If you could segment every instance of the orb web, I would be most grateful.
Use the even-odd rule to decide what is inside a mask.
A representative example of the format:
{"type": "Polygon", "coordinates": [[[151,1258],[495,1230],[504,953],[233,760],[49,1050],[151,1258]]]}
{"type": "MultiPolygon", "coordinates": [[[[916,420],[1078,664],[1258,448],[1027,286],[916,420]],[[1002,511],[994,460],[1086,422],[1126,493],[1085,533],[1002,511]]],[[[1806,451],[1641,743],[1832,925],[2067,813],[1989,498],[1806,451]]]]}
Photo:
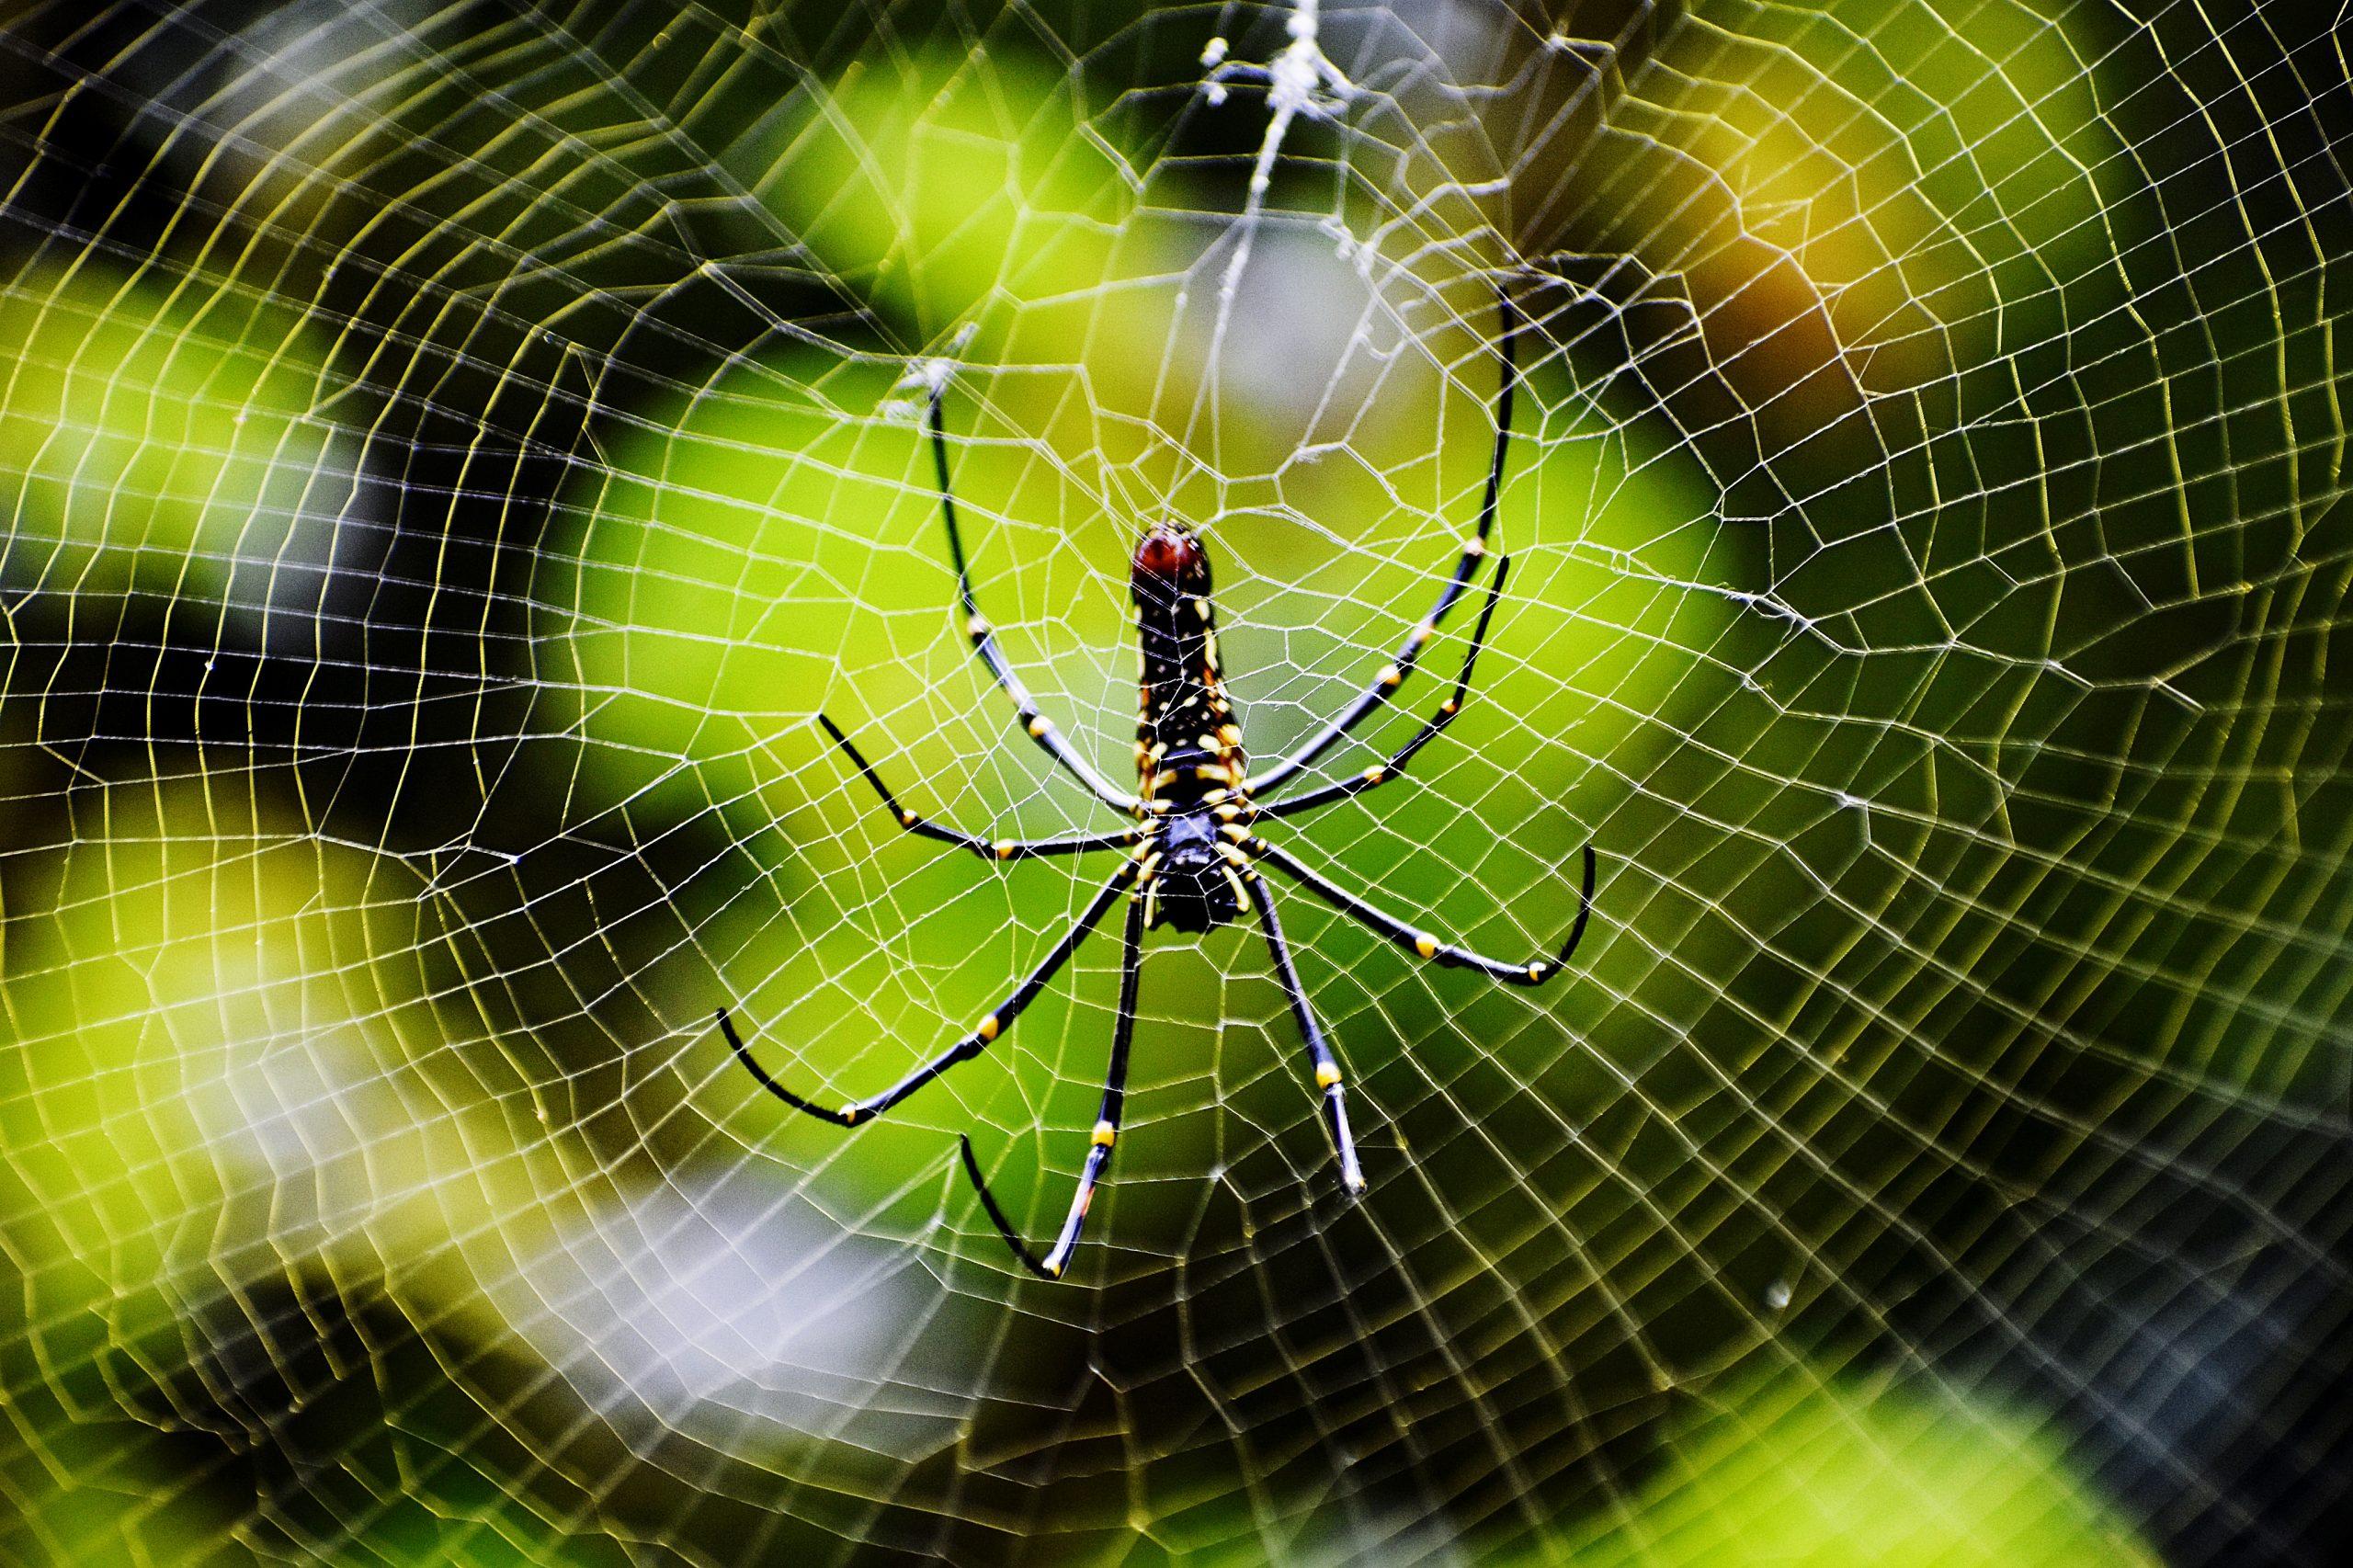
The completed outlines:
{"type": "MultiPolygon", "coordinates": [[[[2344,1522],[2348,1217],[2344,420],[2335,354],[2347,236],[2345,60],[2306,7],[2092,6],[2052,0],[1034,6],[31,3],[0,18],[0,454],[6,1044],[0,1051],[0,1455],[10,1557],[369,1562],[883,1561],[1695,1562],[1804,1550],[1829,1561],[2316,1562],[2344,1522]],[[1147,940],[1125,1130],[1069,1280],[1025,1275],[963,1182],[963,1136],[1023,1235],[1050,1237],[1089,1142],[1120,989],[1118,931],[1103,929],[985,1051],[852,1133],[793,1114],[730,1060],[719,1012],[776,1077],[829,1107],[881,1090],[972,1028],[1070,926],[1113,860],[983,862],[904,834],[816,721],[837,722],[910,808],[991,840],[1122,827],[1032,745],[971,651],[924,421],[935,398],[978,600],[1038,705],[1107,778],[1127,778],[1137,705],[1128,551],[1156,523],[1195,528],[1216,566],[1221,641],[1252,758],[1277,759],[1376,677],[1451,572],[1487,483],[1511,313],[1524,317],[1493,552],[1512,563],[1462,715],[1379,790],[1265,829],[1313,868],[1423,928],[1518,960],[1559,949],[1590,844],[1601,872],[1585,944],[1544,989],[1429,967],[1276,877],[1307,995],[1346,1065],[1369,1193],[1346,1197],[1304,1051],[1253,923],[1147,940]]],[[[1477,605],[1466,600],[1393,700],[1308,778],[1378,766],[1447,693],[1477,605]]]]}

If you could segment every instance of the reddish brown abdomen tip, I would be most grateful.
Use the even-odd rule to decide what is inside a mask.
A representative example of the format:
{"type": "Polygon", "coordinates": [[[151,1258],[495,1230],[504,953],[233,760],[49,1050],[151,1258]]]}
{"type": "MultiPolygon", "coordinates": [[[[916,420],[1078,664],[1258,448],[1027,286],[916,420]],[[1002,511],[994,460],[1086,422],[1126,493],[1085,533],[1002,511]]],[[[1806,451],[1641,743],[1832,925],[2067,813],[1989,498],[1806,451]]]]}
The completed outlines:
{"type": "Polygon", "coordinates": [[[1201,562],[1201,547],[1190,535],[1176,528],[1165,525],[1151,529],[1138,544],[1131,563],[1135,576],[1172,581],[1195,571],[1201,562]]]}

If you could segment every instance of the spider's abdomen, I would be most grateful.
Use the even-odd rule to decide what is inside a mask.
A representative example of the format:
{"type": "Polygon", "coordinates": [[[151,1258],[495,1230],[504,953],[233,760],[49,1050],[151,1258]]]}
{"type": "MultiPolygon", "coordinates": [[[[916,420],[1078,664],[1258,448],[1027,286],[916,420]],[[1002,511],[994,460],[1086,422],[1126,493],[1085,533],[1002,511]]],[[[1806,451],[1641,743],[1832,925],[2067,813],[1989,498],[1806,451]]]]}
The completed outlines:
{"type": "Polygon", "coordinates": [[[1176,524],[1164,523],[1147,533],[1137,548],[1131,565],[1131,596],[1136,608],[1142,665],[1137,755],[1141,795],[1150,810],[1180,813],[1238,796],[1245,784],[1247,764],[1241,733],[1224,694],[1206,549],[1196,536],[1176,524]]]}

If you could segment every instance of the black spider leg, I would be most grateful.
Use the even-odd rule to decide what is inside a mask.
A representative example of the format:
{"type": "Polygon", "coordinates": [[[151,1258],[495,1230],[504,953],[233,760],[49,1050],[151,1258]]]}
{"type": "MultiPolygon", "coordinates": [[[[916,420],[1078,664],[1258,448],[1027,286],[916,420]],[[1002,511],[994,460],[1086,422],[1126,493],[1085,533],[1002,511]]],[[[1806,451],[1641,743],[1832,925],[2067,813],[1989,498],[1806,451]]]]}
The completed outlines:
{"type": "Polygon", "coordinates": [[[1352,1197],[1366,1190],[1347,1110],[1342,1071],[1312,1008],[1279,920],[1271,891],[1263,878],[1253,875],[1247,884],[1262,924],[1280,984],[1313,1062],[1315,1082],[1323,1094],[1326,1117],[1340,1163],[1343,1186],[1352,1197]]]}
{"type": "Polygon", "coordinates": [[[1110,1159],[1123,1112],[1130,1053],[1137,1011],[1142,941],[1144,929],[1144,905],[1141,900],[1131,901],[1125,928],[1120,1000],[1098,1118],[1067,1216],[1055,1242],[1042,1259],[1033,1254],[999,1207],[984,1180],[968,1136],[959,1138],[962,1163],[989,1218],[1017,1259],[1040,1278],[1057,1279],[1064,1273],[1077,1244],[1098,1183],[1110,1159]]]}
{"type": "Polygon", "coordinates": [[[1244,846],[1245,852],[1278,868],[1336,908],[1401,947],[1443,967],[1472,969],[1510,983],[1540,985],[1560,973],[1582,940],[1588,923],[1596,881],[1596,857],[1590,843],[1583,847],[1584,872],[1578,912],[1571,932],[1555,958],[1517,964],[1486,957],[1472,949],[1438,939],[1351,893],[1272,844],[1255,836],[1244,846]]]}
{"type": "Polygon", "coordinates": [[[839,1127],[852,1127],[881,1114],[954,1066],[975,1056],[1012,1023],[1068,960],[1114,901],[1134,881],[1138,866],[1130,860],[1100,891],[1063,937],[998,1007],[983,1017],[973,1029],[950,1048],[885,1091],[835,1110],[813,1103],[782,1085],[761,1066],[736,1032],[725,1009],[717,1013],[718,1027],[738,1060],[767,1092],[797,1109],[839,1127]]]}
{"type": "Polygon", "coordinates": [[[820,713],[819,722],[878,795],[888,812],[902,828],[915,835],[971,851],[987,859],[1008,860],[1133,846],[1139,836],[1135,829],[1115,833],[1074,835],[1038,840],[989,840],[930,820],[901,805],[874,767],[829,716],[820,713]]]}
{"type": "Polygon", "coordinates": [[[1369,767],[1360,774],[1316,787],[1302,793],[1256,808],[1256,815],[1267,818],[1284,817],[1352,797],[1401,775],[1413,757],[1452,722],[1465,702],[1478,656],[1483,645],[1507,572],[1509,556],[1500,558],[1452,692],[1429,721],[1383,764],[1369,767]]]}
{"type": "Polygon", "coordinates": [[[999,646],[991,622],[979,608],[972,587],[952,491],[942,410],[942,387],[934,387],[929,400],[927,420],[944,522],[967,632],[974,650],[998,686],[1014,702],[1022,729],[1050,756],[1099,800],[1121,812],[1131,812],[1139,804],[1136,797],[1113,786],[1079,754],[1060,730],[1040,713],[1037,703],[999,646]]]}
{"type": "Polygon", "coordinates": [[[1372,683],[1304,744],[1250,779],[1249,790],[1259,794],[1272,790],[1296,777],[1392,697],[1414,672],[1427,643],[1464,594],[1485,551],[1499,504],[1500,488],[1510,439],[1514,392],[1518,378],[1516,345],[1521,320],[1506,291],[1496,290],[1504,326],[1499,347],[1504,367],[1496,407],[1496,427],[1492,460],[1477,525],[1431,612],[1408,635],[1392,662],[1380,671],[1372,683]]]}

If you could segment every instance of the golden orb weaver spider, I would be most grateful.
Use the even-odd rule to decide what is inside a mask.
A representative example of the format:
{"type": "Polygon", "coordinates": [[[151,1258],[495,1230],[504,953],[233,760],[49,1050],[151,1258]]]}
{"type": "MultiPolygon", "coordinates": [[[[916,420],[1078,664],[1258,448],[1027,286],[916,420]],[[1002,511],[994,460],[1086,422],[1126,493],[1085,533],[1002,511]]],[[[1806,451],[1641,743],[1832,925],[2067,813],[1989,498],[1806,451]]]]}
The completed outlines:
{"type": "Polygon", "coordinates": [[[1041,1278],[1059,1278],[1068,1267],[1120,1130],[1137,1008],[1142,933],[1162,925],[1198,933],[1237,918],[1246,903],[1257,915],[1291,1014],[1306,1045],[1348,1194],[1366,1188],[1347,1112],[1342,1071],[1307,999],[1260,865],[1269,865],[1390,941],[1441,966],[1473,969],[1507,983],[1538,986],[1561,972],[1586,931],[1595,887],[1595,851],[1585,846],[1579,911],[1557,957],[1519,964],[1494,959],[1438,938],[1356,896],[1256,834],[1256,824],[1357,796],[1395,778],[1460,713],[1506,577],[1509,558],[1500,556],[1450,696],[1383,765],[1274,801],[1259,799],[1299,775],[1401,688],[1486,555],[1510,438],[1518,316],[1507,293],[1500,292],[1502,369],[1493,456],[1478,521],[1435,606],[1367,687],[1292,753],[1253,776],[1222,682],[1207,551],[1191,530],[1171,521],[1150,529],[1133,551],[1130,581],[1142,656],[1136,793],[1117,790],[1045,719],[1001,649],[973,595],[951,488],[938,383],[932,388],[926,419],[959,600],[974,652],[1012,702],[1026,733],[1101,801],[1135,819],[1123,832],[995,842],[933,822],[903,806],[854,743],[824,714],[819,722],[904,830],[999,861],[1126,848],[1120,866],[1039,964],[961,1040],[884,1091],[832,1110],[789,1090],[758,1063],[722,1008],[717,1024],[733,1054],[766,1090],[796,1109],[845,1129],[878,1117],[996,1039],[1053,977],[1123,892],[1128,898],[1120,996],[1100,1108],[1072,1202],[1057,1239],[1041,1259],[1018,1234],[986,1186],[968,1136],[959,1136],[961,1162],[991,1221],[1019,1262],[1041,1278]]]}

